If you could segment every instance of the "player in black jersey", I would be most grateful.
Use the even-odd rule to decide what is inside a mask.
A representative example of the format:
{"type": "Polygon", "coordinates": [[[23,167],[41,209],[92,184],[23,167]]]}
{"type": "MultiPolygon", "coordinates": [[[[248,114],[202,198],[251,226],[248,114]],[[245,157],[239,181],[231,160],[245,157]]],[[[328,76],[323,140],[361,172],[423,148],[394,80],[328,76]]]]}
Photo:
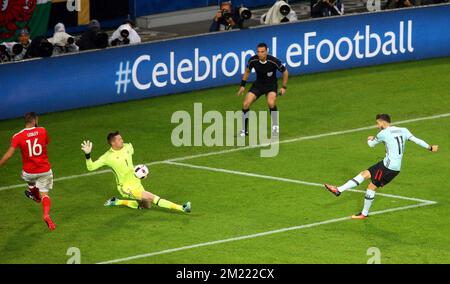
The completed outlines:
{"type": "Polygon", "coordinates": [[[279,131],[278,118],[278,114],[276,102],[278,86],[276,72],[277,70],[283,74],[283,84],[279,92],[280,96],[286,93],[288,78],[288,71],[278,58],[268,55],[268,47],[264,42],[257,45],[257,54],[249,59],[239,90],[237,94],[239,96],[244,93],[246,83],[253,68],[255,69],[257,78],[256,80],[245,97],[242,109],[242,129],[239,135],[244,136],[248,135],[248,112],[252,104],[262,95],[266,95],[267,103],[270,111],[272,124],[272,135],[278,136],[279,131]]]}

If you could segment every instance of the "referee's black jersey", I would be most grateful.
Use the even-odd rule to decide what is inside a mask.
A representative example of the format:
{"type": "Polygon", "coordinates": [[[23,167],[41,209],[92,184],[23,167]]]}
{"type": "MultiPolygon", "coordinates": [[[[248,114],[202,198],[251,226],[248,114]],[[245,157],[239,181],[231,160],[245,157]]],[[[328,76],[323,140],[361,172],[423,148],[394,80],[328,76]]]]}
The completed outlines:
{"type": "Polygon", "coordinates": [[[251,57],[248,62],[247,67],[250,71],[254,68],[256,72],[256,76],[257,78],[255,84],[260,85],[277,85],[277,79],[276,72],[277,70],[283,73],[286,69],[284,65],[282,65],[281,61],[275,57],[270,55],[267,56],[266,62],[261,62],[256,54],[255,56],[251,57]]]}

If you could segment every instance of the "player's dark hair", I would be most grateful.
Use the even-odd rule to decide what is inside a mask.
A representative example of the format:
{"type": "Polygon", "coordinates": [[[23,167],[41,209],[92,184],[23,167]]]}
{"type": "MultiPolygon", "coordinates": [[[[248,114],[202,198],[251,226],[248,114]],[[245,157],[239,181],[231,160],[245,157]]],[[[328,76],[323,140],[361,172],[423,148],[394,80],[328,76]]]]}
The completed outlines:
{"type": "Polygon", "coordinates": [[[381,120],[385,121],[389,123],[391,123],[391,118],[389,114],[377,114],[376,116],[376,120],[381,120]]]}
{"type": "Polygon", "coordinates": [[[35,112],[30,112],[25,114],[24,119],[26,124],[30,124],[37,119],[38,116],[37,115],[35,112]]]}
{"type": "Polygon", "coordinates": [[[268,47],[266,43],[259,43],[257,46],[257,48],[265,48],[267,51],[268,47]]]}
{"type": "Polygon", "coordinates": [[[107,141],[109,145],[110,144],[111,145],[113,140],[116,136],[120,135],[119,131],[114,131],[116,132],[109,133],[107,137],[107,141]]]}

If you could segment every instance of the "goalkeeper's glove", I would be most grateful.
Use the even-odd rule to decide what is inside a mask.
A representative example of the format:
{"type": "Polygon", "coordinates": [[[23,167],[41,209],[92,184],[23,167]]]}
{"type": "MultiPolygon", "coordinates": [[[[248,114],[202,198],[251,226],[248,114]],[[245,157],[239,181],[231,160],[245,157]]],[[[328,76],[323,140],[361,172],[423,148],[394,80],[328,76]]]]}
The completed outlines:
{"type": "Polygon", "coordinates": [[[93,143],[88,140],[87,141],[83,141],[83,143],[81,145],[81,150],[85,153],[86,159],[90,159],[90,155],[92,150],[93,145],[91,144],[93,143]]]}

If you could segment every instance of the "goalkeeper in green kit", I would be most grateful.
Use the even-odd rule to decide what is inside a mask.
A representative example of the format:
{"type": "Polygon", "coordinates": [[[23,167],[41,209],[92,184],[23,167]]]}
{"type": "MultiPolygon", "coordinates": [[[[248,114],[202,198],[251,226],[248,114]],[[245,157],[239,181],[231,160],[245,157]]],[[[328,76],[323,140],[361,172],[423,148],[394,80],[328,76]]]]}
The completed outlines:
{"type": "Polygon", "coordinates": [[[92,145],[91,141],[85,141],[81,144],[81,148],[86,157],[86,166],[89,171],[93,171],[102,167],[106,166],[111,168],[115,176],[117,184],[117,188],[122,197],[128,199],[119,199],[114,197],[107,201],[104,206],[126,206],[134,209],[143,208],[150,208],[152,204],[165,208],[187,213],[191,212],[191,203],[187,202],[183,205],[179,205],[162,198],[145,190],[141,183],[141,180],[135,176],[132,158],[134,151],[132,144],[128,143],[124,143],[119,131],[108,134],[107,141],[112,147],[96,161],[92,161],[91,157],[92,145]]]}

